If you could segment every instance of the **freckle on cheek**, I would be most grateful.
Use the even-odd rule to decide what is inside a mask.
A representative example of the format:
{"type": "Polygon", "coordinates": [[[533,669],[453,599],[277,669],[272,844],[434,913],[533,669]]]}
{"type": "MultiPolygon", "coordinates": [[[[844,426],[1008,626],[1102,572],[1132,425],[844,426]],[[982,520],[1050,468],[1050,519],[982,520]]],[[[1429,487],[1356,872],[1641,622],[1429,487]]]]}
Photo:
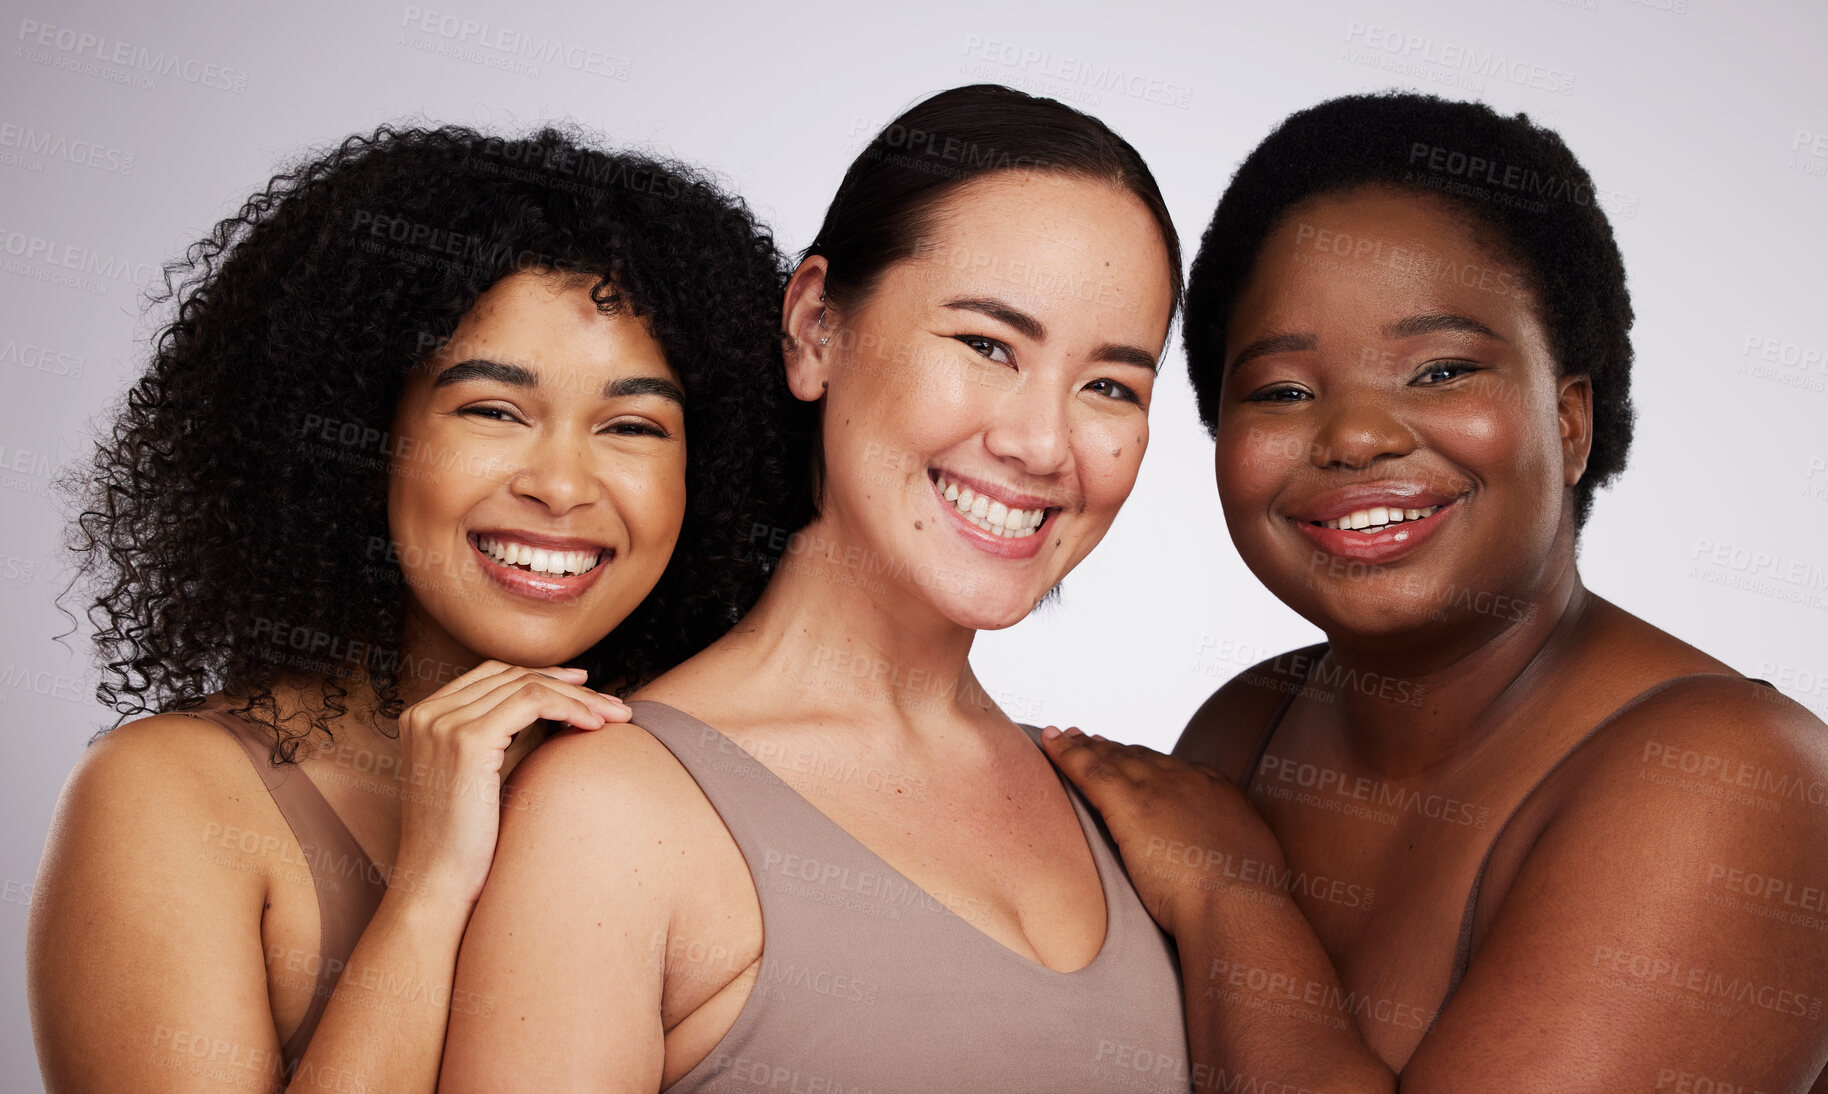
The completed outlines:
{"type": "Polygon", "coordinates": [[[914,522],[914,527],[916,531],[924,530],[924,523],[920,521],[914,522]]]}

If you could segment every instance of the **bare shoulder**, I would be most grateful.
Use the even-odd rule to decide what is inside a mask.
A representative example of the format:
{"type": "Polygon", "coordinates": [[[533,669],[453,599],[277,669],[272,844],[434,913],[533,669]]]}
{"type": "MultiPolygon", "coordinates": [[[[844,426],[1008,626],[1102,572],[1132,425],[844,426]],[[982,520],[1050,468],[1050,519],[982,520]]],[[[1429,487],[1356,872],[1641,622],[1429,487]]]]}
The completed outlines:
{"type": "Polygon", "coordinates": [[[195,1090],[195,1078],[160,1066],[157,1029],[200,1029],[254,1052],[277,1049],[263,966],[262,921],[276,856],[265,851],[285,834],[285,825],[243,748],[217,725],[182,715],[159,715],[127,723],[88,747],[63,789],[34,891],[28,933],[28,981],[41,1063],[53,1089],[195,1090]]]}
{"type": "Polygon", "coordinates": [[[1792,822],[1804,813],[1828,833],[1828,725],[1773,688],[1738,676],[1722,674],[1675,679],[1658,686],[1615,716],[1569,763],[1557,796],[1626,793],[1625,786],[1642,785],[1642,794],[1689,803],[1731,829],[1736,821],[1788,813],[1792,822]]]}
{"type": "Polygon", "coordinates": [[[538,840],[549,834],[571,843],[574,836],[593,835],[616,840],[616,856],[639,858],[650,848],[708,837],[724,831],[721,821],[689,772],[659,740],[636,724],[613,724],[590,732],[567,730],[542,743],[514,769],[504,793],[506,808],[501,853],[516,854],[523,840],[538,840]]]}
{"type": "Polygon", "coordinates": [[[1235,780],[1241,777],[1258,740],[1282,703],[1302,688],[1325,647],[1318,645],[1288,652],[1260,662],[1226,682],[1194,713],[1173,752],[1184,759],[1208,764],[1235,780]]]}
{"type": "Polygon", "coordinates": [[[1742,1089],[1805,1089],[1819,1071],[1828,1036],[1818,1020],[1828,995],[1828,925],[1819,866],[1828,856],[1828,727],[1770,689],[1734,675],[1670,678],[1611,718],[1558,768],[1525,809],[1533,815],[1505,837],[1516,849],[1502,897],[1489,905],[1466,979],[1403,1072],[1405,1090],[1465,1089],[1469,1068],[1506,1077],[1506,1089],[1628,1088],[1653,1072],[1733,1075],[1742,1089]],[[1576,1038],[1588,1048],[1582,1053],[1544,1052],[1543,1045],[1576,1038]]]}
{"type": "Polygon", "coordinates": [[[57,815],[59,825],[80,817],[100,818],[117,814],[140,831],[155,835],[168,823],[195,817],[246,819],[269,811],[270,801],[259,776],[242,747],[220,727],[202,719],[170,713],[138,718],[102,735],[84,751],[67,782],[57,815]]]}

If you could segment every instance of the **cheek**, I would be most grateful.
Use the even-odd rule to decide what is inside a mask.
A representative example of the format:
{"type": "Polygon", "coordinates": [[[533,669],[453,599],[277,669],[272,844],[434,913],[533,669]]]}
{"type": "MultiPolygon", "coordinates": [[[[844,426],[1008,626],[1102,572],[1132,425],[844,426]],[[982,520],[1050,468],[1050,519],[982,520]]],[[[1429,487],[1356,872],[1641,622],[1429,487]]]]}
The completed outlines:
{"type": "Polygon", "coordinates": [[[1428,426],[1431,442],[1448,458],[1486,479],[1532,479],[1551,473],[1559,486],[1559,431],[1552,412],[1540,411],[1534,398],[1527,395],[1516,398],[1491,400],[1459,408],[1453,413],[1438,415],[1428,426]]]}
{"type": "Polygon", "coordinates": [[[620,464],[609,473],[607,480],[613,483],[615,504],[634,543],[670,550],[678,535],[686,509],[685,461],[682,449],[677,455],[669,454],[649,460],[620,464]]]}
{"type": "Polygon", "coordinates": [[[1263,501],[1273,493],[1275,484],[1299,463],[1307,451],[1307,443],[1289,431],[1254,426],[1230,430],[1222,428],[1215,445],[1215,475],[1222,502],[1263,501]]]}
{"type": "Polygon", "coordinates": [[[1084,415],[1071,425],[1071,441],[1088,509],[1116,511],[1132,493],[1149,440],[1148,420],[1140,415],[1104,415],[1084,415]]]}

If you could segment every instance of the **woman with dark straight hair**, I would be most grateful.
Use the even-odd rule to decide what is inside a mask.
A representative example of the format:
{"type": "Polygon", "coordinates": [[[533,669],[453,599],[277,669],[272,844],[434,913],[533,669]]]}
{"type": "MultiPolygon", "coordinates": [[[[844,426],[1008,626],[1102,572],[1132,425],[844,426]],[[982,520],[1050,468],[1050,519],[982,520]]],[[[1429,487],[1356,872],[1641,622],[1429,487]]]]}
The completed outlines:
{"type": "Polygon", "coordinates": [[[995,86],[951,89],[916,105],[878,135],[851,166],[782,306],[789,387],[816,414],[819,442],[802,489],[808,521],[754,531],[784,554],[759,604],[730,634],[635,696],[632,725],[555,738],[516,772],[514,786],[543,808],[513,813],[459,961],[457,988],[494,1009],[454,1015],[442,1090],[611,1090],[1054,1091],[1143,1081],[1183,1090],[1191,1083],[1176,955],[1127,882],[1105,834],[1037,747],[1038,730],[1014,723],[975,676],[967,658],[976,632],[1017,623],[1100,541],[1130,491],[1148,439],[1148,407],[1180,287],[1178,242],[1155,183],[1135,151],[1101,123],[1061,104],[995,86]]]}

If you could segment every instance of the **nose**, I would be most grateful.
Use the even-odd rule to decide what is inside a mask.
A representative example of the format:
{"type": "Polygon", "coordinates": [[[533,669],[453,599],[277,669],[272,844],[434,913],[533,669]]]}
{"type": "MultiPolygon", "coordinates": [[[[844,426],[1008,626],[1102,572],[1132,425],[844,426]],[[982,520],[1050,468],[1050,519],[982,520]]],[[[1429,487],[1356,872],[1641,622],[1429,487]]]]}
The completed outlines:
{"type": "Polygon", "coordinates": [[[1029,378],[1023,378],[1008,395],[998,401],[994,417],[985,433],[985,444],[990,453],[1001,460],[1018,465],[1023,472],[1035,476],[1053,475],[1065,469],[1070,463],[1071,429],[1069,418],[1070,392],[1063,392],[1029,378]]]}
{"type": "Polygon", "coordinates": [[[587,441],[567,435],[547,433],[528,449],[526,463],[510,478],[509,487],[515,495],[538,503],[555,515],[561,515],[577,507],[592,504],[602,496],[601,482],[596,475],[587,441]]]}
{"type": "Polygon", "coordinates": [[[1382,399],[1369,394],[1355,394],[1344,398],[1335,398],[1313,442],[1309,458],[1313,465],[1319,468],[1361,470],[1370,467],[1381,460],[1399,458],[1415,450],[1416,435],[1382,399]]]}

